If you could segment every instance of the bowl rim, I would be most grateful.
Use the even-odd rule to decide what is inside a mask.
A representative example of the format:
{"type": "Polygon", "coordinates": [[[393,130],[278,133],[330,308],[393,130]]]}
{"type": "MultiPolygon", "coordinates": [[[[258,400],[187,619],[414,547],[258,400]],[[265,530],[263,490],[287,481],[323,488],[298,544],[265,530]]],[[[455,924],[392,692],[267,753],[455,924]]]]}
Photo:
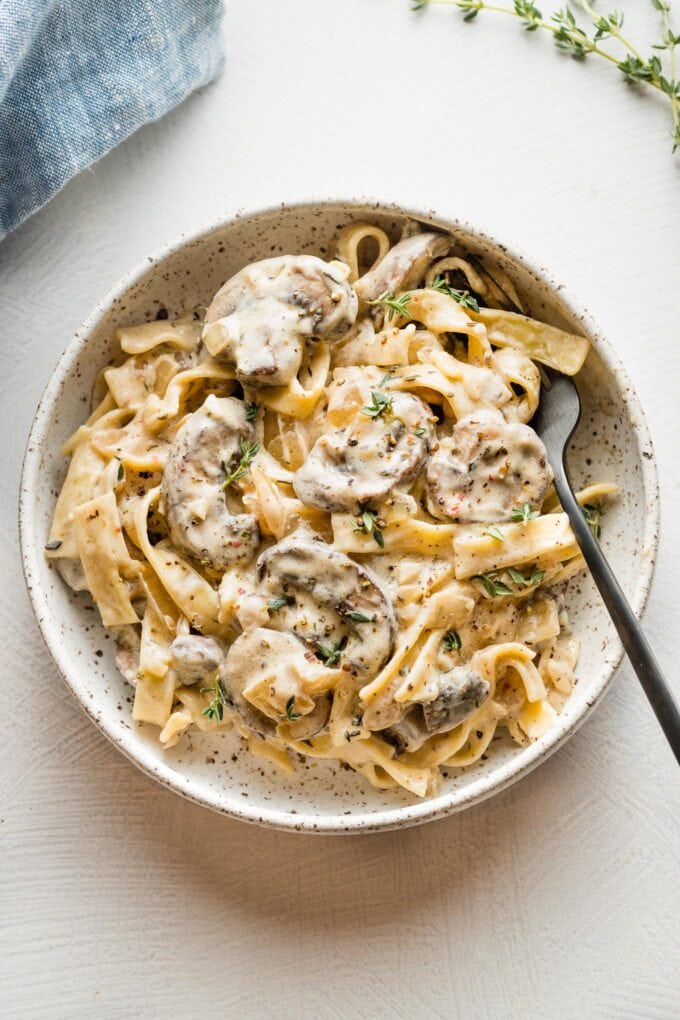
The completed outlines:
{"type": "Polygon", "coordinates": [[[283,212],[323,206],[352,211],[407,217],[453,232],[460,231],[498,250],[558,296],[564,307],[576,318],[615,381],[634,432],[642,475],[645,515],[641,548],[645,551],[631,603],[637,617],[641,616],[649,597],[658,551],[660,506],[657,464],[647,422],[633,385],[612,344],[607,340],[587,310],[554,275],[517,247],[498,240],[494,235],[463,219],[429,208],[381,200],[371,196],[344,198],[323,196],[283,201],[254,208],[240,207],[214,221],[204,222],[159,247],[154,253],[139,260],[99,301],[74,334],[48,379],[32,422],[22,465],[19,499],[19,534],[22,564],[31,605],[46,646],[68,689],[102,733],[143,772],[174,792],[202,806],[243,821],[284,830],[336,834],[377,831],[413,825],[445,817],[501,792],[549,757],[584,723],[612,683],[624,653],[618,635],[613,637],[591,692],[579,715],[562,714],[546,735],[525,749],[521,758],[513,758],[459,790],[417,803],[347,815],[325,815],[223,802],[218,791],[204,789],[200,781],[187,777],[147,754],[135,728],[119,728],[95,711],[81,691],[76,671],[72,671],[57,624],[43,612],[39,566],[43,549],[30,543],[33,521],[33,495],[39,483],[39,467],[46,434],[66,378],[88,344],[91,334],[104,323],[116,301],[155,265],[209,235],[244,220],[261,218],[283,212]]]}

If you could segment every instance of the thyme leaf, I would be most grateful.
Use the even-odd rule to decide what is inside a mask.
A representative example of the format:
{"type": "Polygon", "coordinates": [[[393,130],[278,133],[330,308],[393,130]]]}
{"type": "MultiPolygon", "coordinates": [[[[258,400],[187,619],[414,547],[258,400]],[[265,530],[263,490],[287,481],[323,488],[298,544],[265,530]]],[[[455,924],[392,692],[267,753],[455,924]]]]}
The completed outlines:
{"type": "Polygon", "coordinates": [[[374,622],[374,618],[356,610],[345,611],[344,615],[349,619],[355,622],[362,623],[370,623],[374,622]]]}
{"type": "Polygon", "coordinates": [[[250,422],[256,419],[258,413],[259,407],[257,403],[253,402],[246,402],[246,420],[250,422]]]}
{"type": "Polygon", "coordinates": [[[287,605],[291,604],[292,600],[291,596],[274,596],[267,604],[267,611],[271,613],[275,612],[287,605]]]}
{"type": "Polygon", "coordinates": [[[508,568],[508,572],[513,582],[523,587],[535,586],[544,578],[546,571],[540,570],[533,568],[531,573],[527,577],[520,571],[515,568],[508,568]]]}
{"type": "Polygon", "coordinates": [[[493,598],[501,596],[510,596],[514,594],[513,590],[504,583],[497,580],[497,572],[489,572],[476,575],[472,578],[481,581],[487,593],[493,598]]]}
{"type": "Polygon", "coordinates": [[[353,528],[354,532],[363,533],[367,535],[372,535],[377,544],[381,548],[385,548],[385,543],[383,533],[378,524],[379,524],[377,512],[369,509],[365,509],[360,513],[359,518],[360,522],[353,528]]]}

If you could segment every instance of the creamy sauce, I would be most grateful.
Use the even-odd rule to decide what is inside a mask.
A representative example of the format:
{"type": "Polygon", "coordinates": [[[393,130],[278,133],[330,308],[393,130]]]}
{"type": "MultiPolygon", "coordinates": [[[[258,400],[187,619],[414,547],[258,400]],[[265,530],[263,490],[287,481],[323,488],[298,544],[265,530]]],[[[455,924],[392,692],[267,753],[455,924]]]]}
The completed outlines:
{"type": "Polygon", "coordinates": [[[345,336],[354,324],[358,306],[355,292],[347,282],[348,268],[340,263],[329,264],[313,256],[300,255],[272,258],[250,265],[224,284],[207,310],[203,339],[208,350],[217,359],[235,367],[238,379],[253,386],[281,386],[291,381],[300,369],[305,341],[312,338],[336,341],[345,336]]]}

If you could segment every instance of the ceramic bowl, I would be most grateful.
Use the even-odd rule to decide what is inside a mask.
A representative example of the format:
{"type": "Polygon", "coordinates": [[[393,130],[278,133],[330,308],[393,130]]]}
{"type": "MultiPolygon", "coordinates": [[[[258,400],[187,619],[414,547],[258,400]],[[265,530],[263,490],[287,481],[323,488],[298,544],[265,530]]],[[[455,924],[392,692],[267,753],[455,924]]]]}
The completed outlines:
{"type": "Polygon", "coordinates": [[[613,349],[584,310],[546,271],[470,224],[438,214],[370,201],[312,201],[235,215],[183,237],[133,269],[100,303],[65,350],[44,392],[30,434],[22,477],[20,511],[22,556],[30,596],[44,639],[68,687],[100,730],[141,769],[167,787],[200,804],[238,819],[286,829],[325,832],[371,831],[414,824],[450,814],[499,792],[551,755],[584,720],[611,683],[623,650],[589,576],[573,580],[566,596],[571,619],[582,644],[575,689],[553,728],[535,743],[523,749],[502,738],[494,741],[485,759],[463,771],[451,771],[436,797],[421,801],[402,791],[376,791],[359,775],[330,763],[300,761],[293,776],[284,776],[276,766],[246,753],[236,734],[189,734],[176,748],[163,752],[152,728],[132,722],[131,691],[115,668],[113,643],[85,596],[72,594],[42,555],[51,517],[66,465],[59,448],[88,414],[91,387],[99,369],[116,353],[115,328],[155,317],[162,307],[173,317],[187,307],[206,304],[224,280],[247,263],[280,253],[311,252],[325,257],[329,240],[343,224],[366,218],[396,233],[406,217],[452,232],[458,247],[500,264],[514,279],[531,315],[589,337],[593,347],[578,381],[584,405],[583,418],[569,452],[570,475],[577,488],[599,478],[620,484],[621,497],[608,511],[601,541],[636,612],[641,613],[650,587],[657,544],[658,496],[655,462],[648,432],[635,392],[613,349]]]}

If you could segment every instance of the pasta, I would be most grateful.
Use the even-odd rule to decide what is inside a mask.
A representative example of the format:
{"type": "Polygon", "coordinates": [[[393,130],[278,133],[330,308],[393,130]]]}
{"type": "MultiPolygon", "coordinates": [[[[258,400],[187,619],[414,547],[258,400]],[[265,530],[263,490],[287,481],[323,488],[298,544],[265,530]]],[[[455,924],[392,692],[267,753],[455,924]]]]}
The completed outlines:
{"type": "MultiPolygon", "coordinates": [[[[298,755],[343,763],[379,789],[401,788],[420,798],[435,794],[446,768],[465,768],[484,756],[495,736],[504,733],[523,746],[549,730],[572,688],[580,643],[570,628],[561,584],[585,565],[555,495],[544,446],[529,424],[540,400],[540,363],[572,375],[581,370],[588,352],[588,341],[526,316],[513,283],[503,272],[459,251],[452,237],[408,229],[397,243],[375,224],[355,223],[339,231],[331,262],[308,255],[274,257],[246,267],[225,283],[206,310],[118,329],[121,357],[99,375],[93,412],[63,448],[70,461],[45,549],[71,587],[89,592],[105,625],[115,632],[118,669],[135,688],[133,720],[155,727],[162,746],[173,747],[191,727],[207,732],[235,728],[250,750],[291,771],[298,755]]],[[[579,496],[597,530],[603,501],[616,495],[616,486],[600,482],[579,496]]]]}

